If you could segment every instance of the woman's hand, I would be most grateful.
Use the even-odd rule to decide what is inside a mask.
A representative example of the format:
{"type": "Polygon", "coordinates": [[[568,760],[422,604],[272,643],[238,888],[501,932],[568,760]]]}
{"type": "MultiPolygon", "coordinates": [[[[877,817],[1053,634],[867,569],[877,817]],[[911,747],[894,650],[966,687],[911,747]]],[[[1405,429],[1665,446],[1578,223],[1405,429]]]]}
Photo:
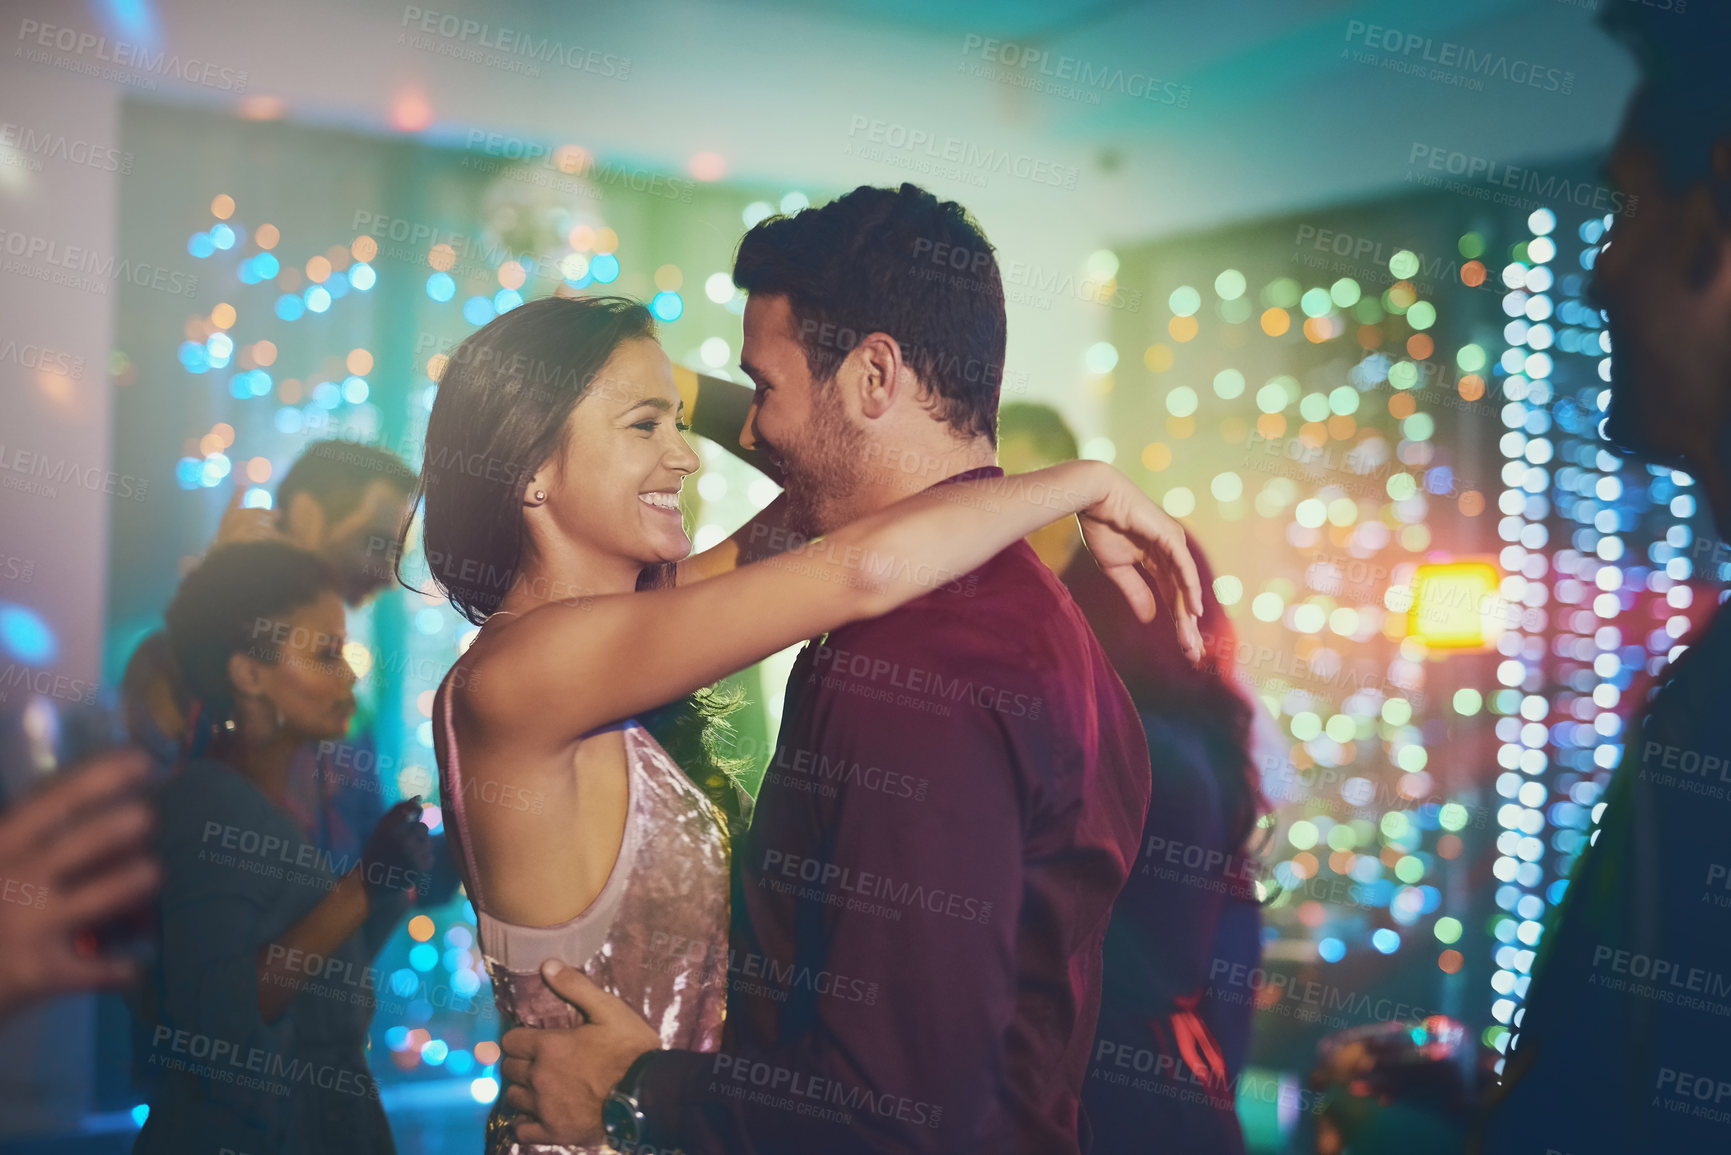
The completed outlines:
{"type": "Polygon", "coordinates": [[[289,541],[280,528],[278,511],[274,509],[247,507],[242,504],[248,487],[244,482],[237,482],[216,533],[211,548],[246,542],[267,541],[289,541]]]}
{"type": "Polygon", "coordinates": [[[417,889],[428,882],[433,858],[429,831],[420,819],[420,797],[416,797],[397,803],[381,817],[368,839],[361,856],[362,879],[374,900],[388,893],[417,889]]]}
{"type": "Polygon", "coordinates": [[[1157,612],[1157,602],[1137,566],[1141,565],[1154,579],[1175,616],[1174,624],[1181,647],[1192,663],[1200,661],[1204,648],[1198,624],[1202,603],[1200,583],[1183,528],[1118,470],[1104,465],[1106,494],[1078,515],[1084,540],[1100,568],[1121,589],[1140,622],[1152,621],[1157,612]]]}

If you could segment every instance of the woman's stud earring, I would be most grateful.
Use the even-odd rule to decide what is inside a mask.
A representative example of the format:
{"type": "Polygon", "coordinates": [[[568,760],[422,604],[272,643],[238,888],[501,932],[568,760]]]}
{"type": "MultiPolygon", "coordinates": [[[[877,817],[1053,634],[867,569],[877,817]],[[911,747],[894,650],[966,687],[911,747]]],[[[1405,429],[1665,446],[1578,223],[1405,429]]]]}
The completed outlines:
{"type": "Polygon", "coordinates": [[[535,501],[540,502],[545,501],[546,497],[545,491],[537,490],[534,494],[535,501]]]}

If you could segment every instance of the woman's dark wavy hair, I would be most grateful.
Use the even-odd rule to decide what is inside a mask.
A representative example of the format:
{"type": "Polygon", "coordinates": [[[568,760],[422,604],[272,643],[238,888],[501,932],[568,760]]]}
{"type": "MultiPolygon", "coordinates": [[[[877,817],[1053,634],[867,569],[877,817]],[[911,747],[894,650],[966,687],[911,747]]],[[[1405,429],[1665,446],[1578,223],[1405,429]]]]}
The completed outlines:
{"type": "MultiPolygon", "coordinates": [[[[465,339],[447,357],[428,422],[423,467],[410,504],[423,506],[422,543],[431,576],[454,607],[470,622],[479,626],[498,608],[519,576],[523,545],[522,495],[536,469],[559,452],[570,412],[593,387],[606,384],[601,372],[614,353],[629,340],[657,338],[654,318],[642,303],[621,296],[542,298],[506,311],[465,339]]],[[[742,807],[736,780],[744,765],[721,755],[729,727],[724,719],[742,704],[743,695],[710,687],[644,715],[643,723],[687,773],[737,825],[742,807]]],[[[672,584],[672,565],[647,566],[638,580],[639,590],[672,584]]],[[[406,518],[396,545],[401,560],[410,524],[406,518]]],[[[398,582],[415,589],[402,575],[399,560],[398,582]]]]}
{"type": "Polygon", "coordinates": [[[198,705],[203,722],[213,726],[232,716],[236,696],[228,669],[231,656],[241,652],[269,663],[280,658],[280,646],[274,641],[274,624],[327,593],[341,594],[341,580],[318,555],[282,542],[260,541],[219,546],[183,579],[165,613],[166,635],[184,686],[198,705]]]}

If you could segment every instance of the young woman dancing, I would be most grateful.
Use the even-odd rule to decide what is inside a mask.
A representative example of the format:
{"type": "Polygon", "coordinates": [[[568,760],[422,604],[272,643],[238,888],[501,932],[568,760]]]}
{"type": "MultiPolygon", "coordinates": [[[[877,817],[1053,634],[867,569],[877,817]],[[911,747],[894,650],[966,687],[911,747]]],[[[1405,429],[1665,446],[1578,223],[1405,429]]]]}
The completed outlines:
{"type": "MultiPolygon", "coordinates": [[[[505,1026],[573,1026],[577,1012],[545,987],[538,968],[550,957],[576,967],[643,1016],[656,1036],[646,1046],[715,1049],[724,1013],[728,919],[728,838],[723,817],[693,780],[700,768],[677,765],[636,719],[691,694],[792,644],[894,609],[970,572],[1032,530],[1077,513],[1095,557],[1147,617],[1154,598],[1133,567],[1144,560],[1192,614],[1199,603],[1180,528],[1121,474],[1099,462],[1067,462],[1009,487],[993,480],[952,482],[909,497],[801,547],[740,565],[765,540],[781,544],[779,499],[721,545],[694,557],[680,517],[680,485],[700,464],[684,436],[683,401],[647,310],[625,299],[546,298],[504,313],[454,349],[443,370],[425,441],[423,542],[431,572],[453,604],[482,630],[442,683],[433,711],[444,802],[505,1026]]],[[[488,1152],[515,1150],[509,1103],[501,1099],[488,1123],[488,1152]]]]}

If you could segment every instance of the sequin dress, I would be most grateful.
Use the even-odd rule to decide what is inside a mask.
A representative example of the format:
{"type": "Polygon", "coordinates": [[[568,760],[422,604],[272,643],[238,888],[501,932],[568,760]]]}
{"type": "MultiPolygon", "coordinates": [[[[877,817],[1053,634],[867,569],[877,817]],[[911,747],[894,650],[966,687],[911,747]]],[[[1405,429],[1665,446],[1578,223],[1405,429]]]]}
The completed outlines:
{"type": "MultiPolygon", "coordinates": [[[[658,1031],[663,1047],[706,1052],[718,1048],[725,1014],[729,847],[723,816],[641,725],[632,720],[613,728],[622,729],[628,769],[628,817],[617,861],[596,899],[579,916],[556,926],[532,927],[507,922],[489,914],[485,894],[470,857],[466,805],[447,686],[445,708],[446,757],[440,783],[455,850],[477,918],[480,946],[492,984],[502,1032],[518,1026],[556,1028],[579,1025],[581,1013],[549,990],[538,972],[545,959],[557,958],[582,970],[591,980],[638,1011],[658,1031]]],[[[602,1155],[612,1149],[604,1145],[578,1147],[515,1143],[510,1132],[515,1112],[500,1099],[489,1116],[485,1150],[490,1155],[602,1155]]]]}

